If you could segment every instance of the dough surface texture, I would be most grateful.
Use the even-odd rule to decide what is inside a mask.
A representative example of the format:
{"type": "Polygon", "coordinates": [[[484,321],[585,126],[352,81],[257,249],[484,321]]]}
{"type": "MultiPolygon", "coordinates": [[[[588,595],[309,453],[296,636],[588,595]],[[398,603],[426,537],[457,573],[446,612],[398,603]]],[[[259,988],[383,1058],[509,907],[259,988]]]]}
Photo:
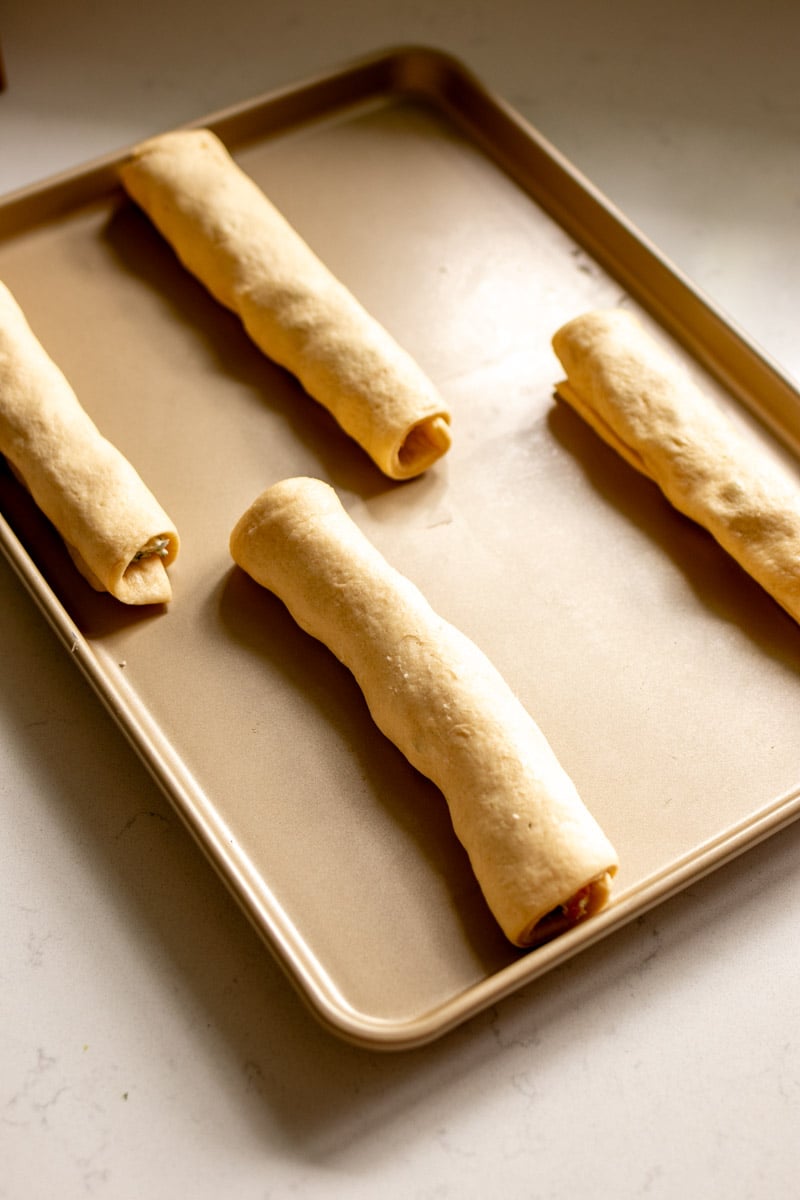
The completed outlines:
{"type": "Polygon", "coordinates": [[[123,185],[164,236],[183,263],[221,303],[238,315],[252,340],[269,357],[297,377],[309,395],[323,405],[387,476],[398,480],[415,476],[429,468],[450,447],[450,414],[437,390],[412,358],[333,275],[211,131],[201,129],[176,131],[152,138],[136,147],[119,171],[123,185]]]}
{"type": "Polygon", "coordinates": [[[282,481],[265,490],[242,516],[231,534],[232,558],[258,583],[276,594],[305,631],[324,643],[354,674],[377,726],[444,795],[456,833],[467,852],[486,901],[507,937],[521,947],[542,941],[597,911],[607,900],[617,864],[615,851],[579,796],[538,726],[479,647],[435,613],[416,586],[389,564],[346,513],[333,489],[319,480],[300,478],[282,481]]]}
{"type": "Polygon", "coordinates": [[[568,322],[553,336],[553,347],[568,377],[555,389],[630,465],[654,481],[675,508],[707,529],[719,543],[795,620],[800,620],[800,487],[780,464],[737,429],[720,407],[699,389],[682,365],[653,338],[631,312],[612,309],[586,313],[568,322]]]}
{"type": "Polygon", "coordinates": [[[64,376],[36,338],[15,298],[4,284],[0,283],[0,451],[38,506],[60,533],[77,568],[97,591],[106,590],[122,602],[133,605],[165,603],[173,597],[167,569],[178,553],[179,540],[176,528],[125,456],[101,435],[64,376]]]}

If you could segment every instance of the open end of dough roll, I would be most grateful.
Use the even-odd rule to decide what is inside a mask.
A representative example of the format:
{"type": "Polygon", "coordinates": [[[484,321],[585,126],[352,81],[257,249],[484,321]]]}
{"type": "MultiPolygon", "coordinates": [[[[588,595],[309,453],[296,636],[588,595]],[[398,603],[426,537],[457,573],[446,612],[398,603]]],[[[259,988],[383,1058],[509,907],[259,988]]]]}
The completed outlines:
{"type": "Polygon", "coordinates": [[[719,405],[697,386],[679,361],[649,334],[635,316],[622,309],[587,312],[566,323],[553,337],[553,347],[568,377],[555,389],[629,464],[655,482],[674,507],[707,529],[711,536],[796,620],[800,620],[800,487],[779,462],[737,428],[719,405]]]}
{"type": "Polygon", "coordinates": [[[0,283],[0,449],[15,474],[62,537],[77,568],[96,590],[106,590],[126,604],[137,605],[167,603],[173,596],[167,568],[175,559],[180,542],[174,525],[128,460],[100,433],[79,402],[68,381],[38,341],[10,290],[0,283]]]}
{"type": "Polygon", "coordinates": [[[508,938],[518,946],[534,945],[590,916],[605,904],[618,863],[615,851],[577,793],[542,732],[483,653],[469,639],[435,613],[417,588],[385,561],[344,510],[332,488],[317,479],[285,479],[264,491],[241,517],[231,535],[231,556],[256,582],[278,595],[303,630],[324,643],[353,672],[378,727],[445,795],[456,834],[466,850],[485,899],[508,938]]]}
{"type": "Polygon", "coordinates": [[[416,476],[424,472],[449,449],[452,439],[448,418],[443,414],[437,414],[414,424],[405,435],[388,462],[389,469],[386,473],[399,480],[416,476]]]}
{"type": "Polygon", "coordinates": [[[390,479],[407,479],[424,472],[450,447],[450,412],[426,374],[327,268],[250,177],[238,167],[219,138],[206,129],[174,131],[148,140],[135,148],[119,172],[124,187],[169,242],[180,259],[216,299],[238,315],[250,337],[265,354],[297,377],[309,395],[322,404],[390,479]]]}

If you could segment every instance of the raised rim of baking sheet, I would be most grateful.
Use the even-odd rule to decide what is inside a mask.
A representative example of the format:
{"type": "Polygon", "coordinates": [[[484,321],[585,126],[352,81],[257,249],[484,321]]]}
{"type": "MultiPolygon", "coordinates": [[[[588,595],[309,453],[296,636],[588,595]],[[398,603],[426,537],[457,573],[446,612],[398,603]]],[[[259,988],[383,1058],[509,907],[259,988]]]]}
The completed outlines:
{"type": "MultiPolygon", "coordinates": [[[[294,86],[272,92],[189,123],[214,129],[228,145],[244,149],[256,142],[283,137],[314,122],[361,110],[375,100],[421,101],[507,177],[574,242],[576,246],[713,379],[795,455],[800,447],[800,397],[791,381],[608,202],[554,147],[455,58],[429,47],[405,46],[386,50],[294,86]]],[[[5,512],[0,517],[0,546],[32,597],[166,793],[213,864],[318,1018],[334,1032],[359,1045],[398,1050],[427,1042],[563,962],[796,818],[800,809],[800,793],[794,784],[697,842],[622,892],[606,910],[534,952],[513,956],[464,987],[455,987],[426,1009],[397,1016],[377,1015],[352,1002],[320,956],[309,945],[216,805],[164,731],[138,689],[110,663],[114,652],[82,629],[46,567],[31,551],[26,514],[19,516],[6,490],[5,512]]],[[[82,209],[119,197],[117,172],[124,150],[0,200],[0,252],[18,238],[82,209]]]]}

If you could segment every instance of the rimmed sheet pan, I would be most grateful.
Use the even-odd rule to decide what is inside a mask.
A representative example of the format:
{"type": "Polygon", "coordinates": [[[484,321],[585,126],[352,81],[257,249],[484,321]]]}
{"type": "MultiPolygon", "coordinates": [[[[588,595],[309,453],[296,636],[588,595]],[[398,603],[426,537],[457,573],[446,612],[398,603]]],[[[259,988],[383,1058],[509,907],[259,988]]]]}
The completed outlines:
{"type": "Polygon", "coordinates": [[[453,59],[426,48],[400,47],[195,122],[211,126],[329,265],[418,359],[453,405],[454,446],[447,458],[424,477],[401,486],[387,481],[294,381],[258,354],[234,318],[202,291],[116,184],[117,154],[0,201],[0,273],[101,429],[128,454],[180,527],[184,549],[172,573],[176,598],[167,611],[132,612],[87,588],[49,527],[4,467],[0,467],[0,543],[29,591],[312,1009],[334,1032],[364,1046],[398,1049],[424,1043],[543,973],[795,818],[800,810],[800,630],[704,533],[671,510],[654,488],[619,460],[552,395],[561,372],[549,340],[561,322],[591,306],[622,304],[638,310],[749,432],[797,471],[800,405],[796,389],[535,131],[453,59]],[[530,709],[619,851],[622,865],[612,906],[579,928],[527,954],[506,944],[481,899],[439,794],[376,732],[354,682],[326,651],[297,630],[280,605],[234,569],[226,549],[231,526],[263,486],[294,473],[326,478],[385,556],[414,580],[438,609],[485,649],[530,709]]]}

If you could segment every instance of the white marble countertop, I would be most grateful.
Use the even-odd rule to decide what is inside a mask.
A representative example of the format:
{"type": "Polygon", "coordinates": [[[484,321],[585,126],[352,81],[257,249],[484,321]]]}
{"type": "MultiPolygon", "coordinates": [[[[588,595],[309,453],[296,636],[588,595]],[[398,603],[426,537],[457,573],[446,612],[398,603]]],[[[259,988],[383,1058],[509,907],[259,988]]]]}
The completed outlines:
{"type": "MultiPolygon", "coordinates": [[[[312,1020],[182,830],[171,811],[5,565],[0,561],[0,945],[0,1197],[16,1200],[80,1196],[263,1200],[282,1197],[482,1198],[489,1194],[559,1200],[586,1193],[627,1197],[788,1197],[798,1194],[800,1095],[800,824],[790,827],[616,935],[429,1047],[392,1056],[351,1048],[327,1034],[312,1020]]],[[[223,4],[143,0],[125,7],[88,0],[29,0],[4,9],[0,31],[9,87],[0,96],[0,192],[10,191],[155,132],[388,45],[422,41],[454,52],[535,124],[788,372],[800,378],[800,85],[797,73],[800,9],[791,1],[577,0],[567,7],[514,0],[356,0],[336,7],[321,0],[228,0],[223,4]]]]}

